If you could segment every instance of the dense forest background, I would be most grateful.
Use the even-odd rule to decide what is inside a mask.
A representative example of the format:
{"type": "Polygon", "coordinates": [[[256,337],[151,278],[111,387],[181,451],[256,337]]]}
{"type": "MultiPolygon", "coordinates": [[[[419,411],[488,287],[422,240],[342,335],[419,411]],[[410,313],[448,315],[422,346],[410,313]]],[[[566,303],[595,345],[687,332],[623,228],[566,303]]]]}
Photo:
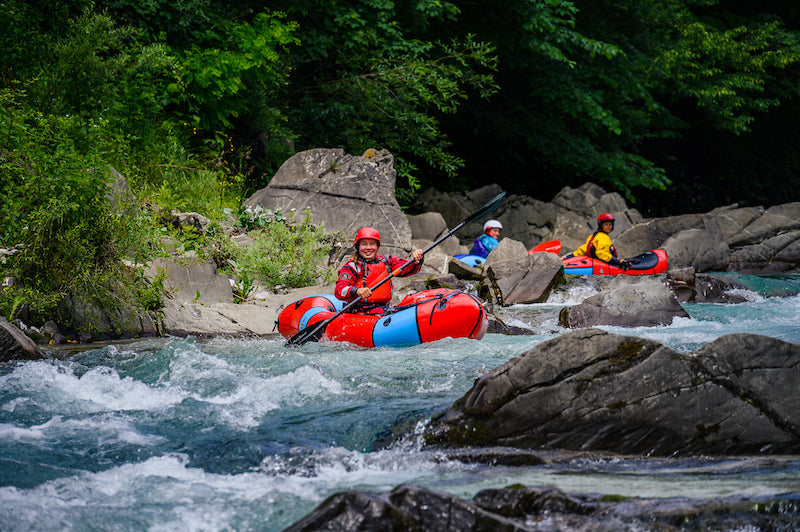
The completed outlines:
{"type": "Polygon", "coordinates": [[[444,191],[468,190],[495,182],[508,191],[549,201],[563,186],[592,181],[626,196],[646,217],[704,211],[731,203],[769,205],[798,199],[800,184],[800,6],[797,2],[726,0],[410,0],[398,3],[388,0],[57,0],[0,2],[0,202],[0,246],[17,250],[7,267],[28,294],[0,297],[6,315],[33,291],[52,305],[77,289],[79,273],[104,271],[110,279],[120,279],[114,265],[121,256],[152,253],[155,227],[108,202],[109,166],[126,176],[134,204],[201,212],[216,220],[266,183],[289,155],[308,148],[338,147],[357,155],[369,148],[386,148],[395,155],[400,205],[411,206],[416,193],[430,185],[444,191]]]}
{"type": "MultiPolygon", "coordinates": [[[[5,27],[0,45],[7,114],[11,101],[52,118],[75,117],[71,132],[84,151],[97,149],[92,143],[120,145],[134,158],[160,144],[204,164],[224,164],[243,195],[265,185],[278,166],[295,151],[316,147],[340,147],[355,155],[370,147],[387,148],[397,156],[401,179],[399,195],[407,203],[421,186],[460,191],[495,181],[508,190],[547,200],[564,185],[579,185],[588,179],[623,193],[653,214],[677,214],[734,202],[769,204],[796,197],[800,168],[798,141],[800,6],[792,2],[724,0],[528,0],[490,1],[288,0],[280,1],[168,0],[0,2],[5,27]],[[89,123],[104,129],[98,139],[76,130],[89,123]]],[[[115,161],[120,166],[142,165],[135,160],[115,161]]]]}

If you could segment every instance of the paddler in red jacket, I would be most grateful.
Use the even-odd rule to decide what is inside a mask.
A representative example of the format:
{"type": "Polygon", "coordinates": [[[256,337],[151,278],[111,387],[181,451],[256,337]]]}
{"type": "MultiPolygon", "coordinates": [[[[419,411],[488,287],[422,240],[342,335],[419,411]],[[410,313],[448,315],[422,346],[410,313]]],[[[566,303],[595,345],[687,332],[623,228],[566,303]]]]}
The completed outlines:
{"type": "MultiPolygon", "coordinates": [[[[390,275],[392,271],[404,265],[407,261],[398,257],[379,255],[380,235],[378,231],[370,227],[363,227],[357,233],[355,239],[355,251],[351,258],[338,272],[338,278],[335,288],[335,295],[338,299],[348,302],[358,297],[362,297],[362,302],[351,307],[350,312],[361,311],[380,312],[388,306],[392,298],[392,285],[391,280],[384,283],[374,291],[369,288],[390,275]]],[[[408,265],[399,272],[397,276],[407,276],[412,275],[420,271],[423,261],[423,253],[421,249],[417,249],[412,254],[412,259],[408,265]]]]}
{"type": "Polygon", "coordinates": [[[563,256],[562,259],[572,258],[574,256],[587,256],[598,259],[611,265],[627,269],[629,263],[624,259],[618,259],[616,250],[610,238],[609,233],[613,230],[615,218],[609,213],[603,213],[598,218],[598,230],[588,237],[585,243],[573,252],[563,256]]]}

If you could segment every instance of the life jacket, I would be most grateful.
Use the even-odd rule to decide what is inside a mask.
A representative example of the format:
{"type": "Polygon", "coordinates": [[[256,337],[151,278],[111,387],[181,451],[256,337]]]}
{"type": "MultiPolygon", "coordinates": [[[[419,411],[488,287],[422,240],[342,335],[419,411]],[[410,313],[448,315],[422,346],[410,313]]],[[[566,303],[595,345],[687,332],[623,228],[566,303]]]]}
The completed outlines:
{"type": "Polygon", "coordinates": [[[492,237],[485,234],[480,236],[475,240],[469,254],[475,255],[486,258],[493,248],[497,246],[498,240],[492,237]],[[487,242],[484,244],[484,237],[486,237],[487,242]],[[490,244],[495,244],[488,247],[486,244],[490,244]]]}
{"type": "MultiPolygon", "coordinates": [[[[360,258],[358,262],[361,267],[361,286],[366,287],[371,287],[390,275],[392,271],[388,261],[385,256],[379,255],[374,262],[368,263],[360,258]]],[[[371,295],[362,301],[365,303],[389,303],[392,299],[392,282],[388,281],[373,289],[371,295]]]]}
{"type": "MultiPolygon", "coordinates": [[[[586,255],[593,258],[600,260],[596,254],[595,247],[593,243],[595,238],[600,231],[598,230],[593,233],[588,243],[587,244],[586,255]]],[[[617,252],[615,247],[612,242],[609,249],[613,257],[616,258],[617,256],[617,252]]]]}

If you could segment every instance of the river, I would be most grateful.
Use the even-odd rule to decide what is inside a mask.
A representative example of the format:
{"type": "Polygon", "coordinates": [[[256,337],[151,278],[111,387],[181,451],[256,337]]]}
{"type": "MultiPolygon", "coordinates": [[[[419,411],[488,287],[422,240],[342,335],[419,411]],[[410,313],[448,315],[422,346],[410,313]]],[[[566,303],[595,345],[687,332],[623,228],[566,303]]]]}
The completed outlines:
{"type": "MultiPolygon", "coordinates": [[[[477,377],[543,341],[566,332],[557,325],[558,308],[577,303],[597,290],[591,279],[573,278],[544,304],[515,306],[497,311],[506,323],[534,327],[536,336],[487,335],[482,341],[450,339],[415,347],[362,349],[342,344],[311,344],[286,349],[283,340],[154,338],[58,350],[58,360],[0,363],[0,530],[210,530],[281,530],[308,513],[329,495],[347,489],[384,493],[405,482],[469,497],[481,489],[519,483],[535,486],[554,486],[571,493],[651,497],[713,498],[726,496],[800,493],[800,456],[760,456],[656,458],[547,451],[548,465],[529,467],[495,467],[448,460],[441,452],[424,449],[419,438],[426,421],[465,393],[477,377]],[[394,438],[398,426],[406,436],[394,438]]],[[[671,326],[627,329],[608,327],[608,331],[650,338],[686,353],[730,332],[751,332],[800,343],[800,275],[772,277],[734,276],[747,285],[745,304],[684,304],[691,317],[676,320],[671,326]]]]}

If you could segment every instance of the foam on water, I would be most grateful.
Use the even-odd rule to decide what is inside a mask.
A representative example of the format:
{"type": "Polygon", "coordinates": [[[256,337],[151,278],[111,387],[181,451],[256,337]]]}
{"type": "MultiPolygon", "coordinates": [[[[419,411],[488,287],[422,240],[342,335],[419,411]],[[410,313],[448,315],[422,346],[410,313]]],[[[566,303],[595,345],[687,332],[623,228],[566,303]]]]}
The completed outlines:
{"type": "Polygon", "coordinates": [[[78,419],[65,419],[61,416],[56,416],[41,424],[26,427],[11,423],[0,423],[0,441],[7,440],[45,440],[56,443],[60,441],[76,440],[80,435],[91,434],[101,446],[120,443],[142,446],[155,445],[165,440],[158,436],[141,433],[132,421],[118,416],[105,415],[78,419]]]}
{"type": "MultiPolygon", "coordinates": [[[[23,402],[54,413],[68,414],[133,410],[150,410],[176,404],[182,401],[188,394],[174,388],[155,388],[129,377],[121,377],[117,371],[106,366],[95,367],[82,374],[76,373],[77,365],[67,362],[34,361],[29,363],[17,365],[11,373],[0,376],[0,386],[4,391],[4,397],[11,397],[19,393],[27,398],[23,402]]],[[[3,403],[3,409],[16,409],[21,403],[18,397],[3,403]]]]}
{"type": "Polygon", "coordinates": [[[273,513],[281,511],[274,502],[288,499],[319,500],[321,495],[301,479],[273,477],[258,473],[246,473],[237,475],[215,474],[187,466],[188,459],[180,454],[171,454],[117,467],[96,473],[85,473],[48,482],[29,490],[10,487],[0,488],[0,499],[4,503],[0,513],[0,530],[27,529],[45,530],[62,529],[65,523],[77,524],[76,528],[131,530],[212,530],[264,528],[269,523],[273,513]]]}

